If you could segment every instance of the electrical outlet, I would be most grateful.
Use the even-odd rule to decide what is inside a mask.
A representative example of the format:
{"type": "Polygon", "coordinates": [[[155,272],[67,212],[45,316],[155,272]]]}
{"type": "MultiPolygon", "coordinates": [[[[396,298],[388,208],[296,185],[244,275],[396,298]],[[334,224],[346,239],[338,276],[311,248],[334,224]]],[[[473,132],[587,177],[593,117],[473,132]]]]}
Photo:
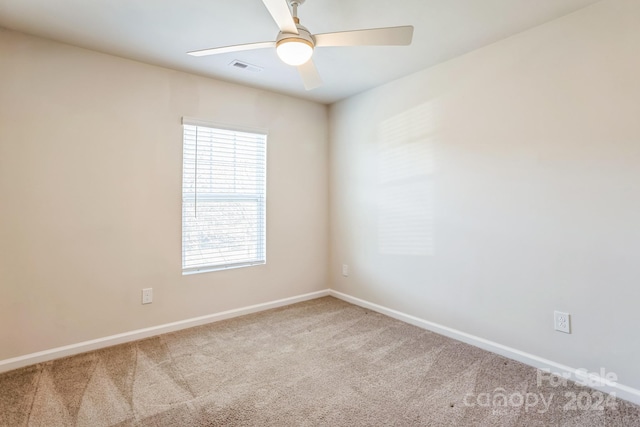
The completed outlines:
{"type": "Polygon", "coordinates": [[[349,275],[349,266],[345,264],[343,264],[342,267],[342,274],[345,278],[346,277],[349,275]]]}
{"type": "Polygon", "coordinates": [[[570,314],[558,311],[554,311],[554,329],[558,331],[570,334],[571,333],[571,329],[570,314]]]}
{"type": "Polygon", "coordinates": [[[151,288],[144,288],[146,289],[142,289],[142,304],[149,304],[153,302],[153,289],[151,288]]]}

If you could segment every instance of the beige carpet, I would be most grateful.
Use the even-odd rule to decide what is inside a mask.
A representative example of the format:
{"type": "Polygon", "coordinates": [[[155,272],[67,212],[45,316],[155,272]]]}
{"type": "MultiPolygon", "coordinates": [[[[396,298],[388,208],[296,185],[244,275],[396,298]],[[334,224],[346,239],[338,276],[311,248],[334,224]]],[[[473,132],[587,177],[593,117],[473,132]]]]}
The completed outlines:
{"type": "Polygon", "coordinates": [[[542,375],[540,387],[538,371],[521,364],[332,298],[327,297],[307,302],[29,367],[0,375],[0,426],[9,426],[303,426],[640,426],[640,408],[620,400],[609,402],[592,390],[570,384],[555,387],[542,375]]]}

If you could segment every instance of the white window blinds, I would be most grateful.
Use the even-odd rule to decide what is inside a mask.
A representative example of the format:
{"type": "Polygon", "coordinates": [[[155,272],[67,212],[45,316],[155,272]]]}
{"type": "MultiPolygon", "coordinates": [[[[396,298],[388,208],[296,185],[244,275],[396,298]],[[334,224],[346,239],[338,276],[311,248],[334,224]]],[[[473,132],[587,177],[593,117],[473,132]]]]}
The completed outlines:
{"type": "Polygon", "coordinates": [[[246,266],[265,263],[266,157],[266,134],[215,128],[197,121],[184,118],[183,123],[182,262],[183,274],[225,268],[246,266]]]}

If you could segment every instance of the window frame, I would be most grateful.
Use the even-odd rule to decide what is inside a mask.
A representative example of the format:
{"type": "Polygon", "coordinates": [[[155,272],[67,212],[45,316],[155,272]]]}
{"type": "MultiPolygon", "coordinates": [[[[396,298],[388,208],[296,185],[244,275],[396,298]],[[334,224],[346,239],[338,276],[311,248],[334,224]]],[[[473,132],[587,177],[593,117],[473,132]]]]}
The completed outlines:
{"type": "Polygon", "coordinates": [[[181,203],[181,247],[182,275],[188,275],[246,267],[266,264],[267,240],[266,218],[267,200],[267,152],[268,132],[264,129],[243,126],[227,125],[205,120],[186,117],[182,117],[182,172],[181,203]],[[256,168],[256,172],[264,172],[261,188],[262,193],[222,192],[196,192],[185,195],[185,170],[186,126],[204,127],[215,131],[244,133],[262,137],[262,149],[255,149],[261,162],[256,168]],[[195,266],[184,267],[186,263],[185,238],[185,202],[190,199],[206,202],[216,201],[223,202],[243,201],[255,202],[257,214],[255,222],[258,236],[255,248],[256,255],[255,259],[248,259],[235,262],[205,263],[195,266]]]}

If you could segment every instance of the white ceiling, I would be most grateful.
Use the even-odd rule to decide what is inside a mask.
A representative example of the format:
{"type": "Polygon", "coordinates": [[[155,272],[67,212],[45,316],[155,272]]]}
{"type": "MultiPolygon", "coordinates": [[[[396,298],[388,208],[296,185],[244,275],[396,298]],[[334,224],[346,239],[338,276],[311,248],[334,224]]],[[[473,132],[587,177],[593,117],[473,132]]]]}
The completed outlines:
{"type": "Polygon", "coordinates": [[[0,0],[0,26],[90,49],[165,67],[275,91],[324,103],[330,103],[400,77],[434,65],[574,11],[598,0],[308,0],[299,9],[300,22],[313,33],[320,33],[389,26],[411,25],[415,27],[413,43],[407,47],[365,47],[317,48],[313,58],[325,85],[309,92],[305,90],[296,69],[279,61],[273,49],[250,51],[197,58],[187,55],[186,51],[227,45],[274,40],[279,30],[261,0],[0,0]],[[260,73],[242,70],[228,66],[235,59],[265,68],[260,73]]]}

